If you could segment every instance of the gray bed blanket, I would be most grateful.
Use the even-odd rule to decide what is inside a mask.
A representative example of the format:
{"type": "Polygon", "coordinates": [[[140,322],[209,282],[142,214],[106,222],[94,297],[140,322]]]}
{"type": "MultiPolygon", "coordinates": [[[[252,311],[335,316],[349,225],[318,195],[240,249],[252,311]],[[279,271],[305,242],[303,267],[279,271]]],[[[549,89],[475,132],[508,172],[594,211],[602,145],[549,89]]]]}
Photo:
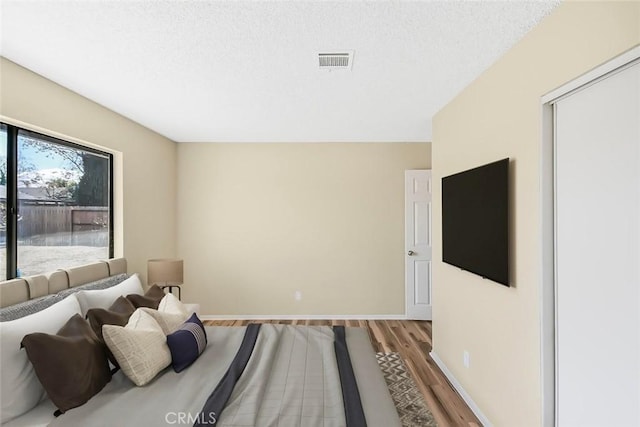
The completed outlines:
{"type": "Polygon", "coordinates": [[[315,426],[337,427],[346,425],[340,382],[334,349],[334,337],[331,328],[285,326],[281,325],[263,325],[250,360],[235,387],[227,406],[219,417],[217,425],[222,427],[261,426],[277,425],[282,427],[315,426]]]}
{"type": "MultiPolygon", "coordinates": [[[[321,427],[346,426],[342,395],[334,347],[334,335],[331,328],[265,324],[260,330],[252,355],[228,400],[222,414],[201,414],[204,404],[224,375],[239,349],[246,328],[230,327],[206,327],[209,342],[206,350],[192,366],[179,374],[167,369],[145,387],[136,387],[119,371],[104,389],[83,406],[70,410],[52,422],[50,426],[144,426],[193,425],[196,421],[214,426],[235,427],[244,426],[321,427]]],[[[358,328],[346,328],[346,339],[368,426],[395,427],[401,424],[377,363],[366,331],[358,328]]]]}

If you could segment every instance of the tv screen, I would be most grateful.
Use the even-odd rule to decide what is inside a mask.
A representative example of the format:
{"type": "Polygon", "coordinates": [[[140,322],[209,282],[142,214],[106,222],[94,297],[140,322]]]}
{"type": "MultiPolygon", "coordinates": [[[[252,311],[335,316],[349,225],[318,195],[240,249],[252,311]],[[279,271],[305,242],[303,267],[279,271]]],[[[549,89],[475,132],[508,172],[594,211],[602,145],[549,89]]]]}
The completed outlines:
{"type": "Polygon", "coordinates": [[[501,284],[509,286],[509,166],[509,158],[442,178],[442,224],[443,262],[453,265],[501,284]]]}

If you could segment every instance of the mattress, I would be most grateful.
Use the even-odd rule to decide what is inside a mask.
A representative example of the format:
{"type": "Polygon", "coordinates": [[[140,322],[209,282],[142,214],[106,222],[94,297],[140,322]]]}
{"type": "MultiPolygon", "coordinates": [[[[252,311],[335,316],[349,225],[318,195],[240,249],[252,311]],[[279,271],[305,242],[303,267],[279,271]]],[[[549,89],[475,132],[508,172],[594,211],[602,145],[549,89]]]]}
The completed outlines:
{"type": "Polygon", "coordinates": [[[54,418],[53,414],[57,409],[53,403],[48,399],[40,401],[39,405],[23,415],[8,422],[9,423],[2,424],[3,427],[45,427],[49,425],[54,418]]]}

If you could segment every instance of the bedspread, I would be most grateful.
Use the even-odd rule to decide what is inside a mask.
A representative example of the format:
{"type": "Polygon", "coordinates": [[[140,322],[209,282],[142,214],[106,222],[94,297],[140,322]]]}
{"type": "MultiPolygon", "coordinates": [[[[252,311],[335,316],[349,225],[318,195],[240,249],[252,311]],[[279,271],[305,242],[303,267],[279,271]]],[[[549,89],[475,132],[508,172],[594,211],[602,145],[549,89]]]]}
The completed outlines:
{"type": "MultiPolygon", "coordinates": [[[[329,327],[264,324],[257,335],[251,355],[228,396],[223,409],[212,413],[205,411],[205,405],[224,377],[239,351],[248,328],[241,327],[206,327],[209,344],[196,362],[183,372],[175,373],[169,368],[144,387],[136,387],[120,372],[116,373],[110,383],[99,393],[83,406],[70,410],[51,422],[52,427],[79,425],[86,426],[140,426],[199,425],[232,427],[249,426],[312,427],[316,426],[329,427],[347,426],[339,368],[337,363],[333,329],[329,327]]],[[[369,427],[389,427],[400,426],[400,421],[375,358],[366,329],[346,328],[346,341],[356,382],[361,394],[362,410],[369,427]]],[[[350,423],[349,427],[366,425],[350,423]]]]}

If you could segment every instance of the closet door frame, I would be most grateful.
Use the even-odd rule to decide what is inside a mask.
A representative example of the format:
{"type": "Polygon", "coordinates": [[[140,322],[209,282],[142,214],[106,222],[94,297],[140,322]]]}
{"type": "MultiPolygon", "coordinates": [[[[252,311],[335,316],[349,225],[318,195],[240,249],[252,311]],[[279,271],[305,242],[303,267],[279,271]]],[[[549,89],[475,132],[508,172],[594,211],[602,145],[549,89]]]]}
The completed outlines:
{"type": "Polygon", "coordinates": [[[640,61],[640,45],[631,49],[543,96],[541,102],[542,129],[540,176],[540,193],[541,219],[540,223],[541,247],[541,269],[539,293],[540,302],[541,350],[541,407],[543,426],[552,427],[557,425],[558,409],[556,393],[557,383],[555,368],[557,363],[556,352],[556,294],[555,213],[555,165],[554,161],[555,145],[554,103],[574,93],[627,68],[640,61]]]}

